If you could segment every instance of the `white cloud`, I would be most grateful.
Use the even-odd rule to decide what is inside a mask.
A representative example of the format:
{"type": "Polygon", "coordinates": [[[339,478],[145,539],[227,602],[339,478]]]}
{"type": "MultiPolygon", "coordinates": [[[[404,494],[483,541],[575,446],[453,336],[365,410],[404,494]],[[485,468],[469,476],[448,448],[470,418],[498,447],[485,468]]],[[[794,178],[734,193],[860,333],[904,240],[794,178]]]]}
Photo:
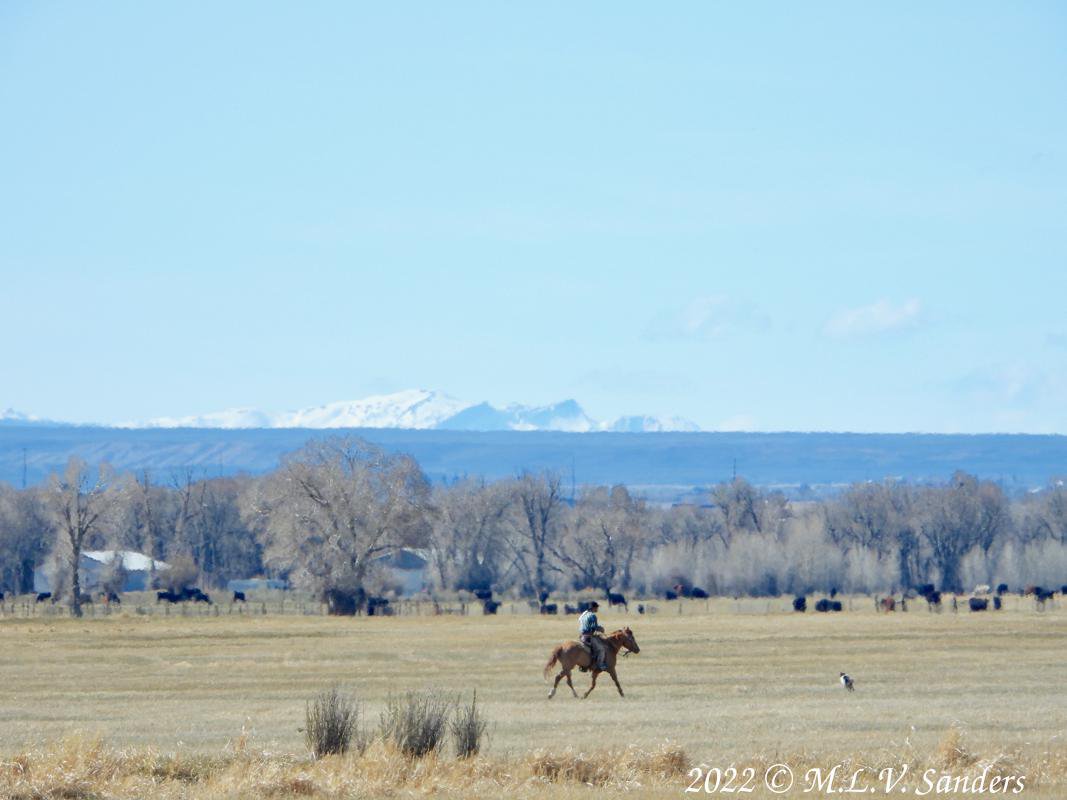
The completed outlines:
{"type": "Polygon", "coordinates": [[[919,299],[912,298],[897,306],[885,299],[881,299],[870,305],[839,311],[825,324],[824,333],[829,336],[837,338],[849,338],[903,330],[915,327],[919,322],[922,309],[919,299]]]}
{"type": "Polygon", "coordinates": [[[682,307],[663,311],[654,318],[647,327],[646,334],[651,339],[673,338],[696,339],[713,339],[738,329],[766,329],[771,321],[751,304],[740,302],[724,295],[708,295],[695,298],[682,307]]]}

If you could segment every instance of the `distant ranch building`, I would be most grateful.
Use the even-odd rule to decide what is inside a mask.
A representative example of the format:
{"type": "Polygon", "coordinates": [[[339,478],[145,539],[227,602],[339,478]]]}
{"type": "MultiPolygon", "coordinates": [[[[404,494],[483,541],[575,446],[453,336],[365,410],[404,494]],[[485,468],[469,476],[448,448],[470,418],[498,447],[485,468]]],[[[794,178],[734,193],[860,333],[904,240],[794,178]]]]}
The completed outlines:
{"type": "MultiPolygon", "coordinates": [[[[126,574],[122,592],[149,590],[152,571],[158,572],[168,569],[169,565],[161,561],[153,561],[149,556],[133,551],[107,551],[87,551],[82,553],[79,565],[80,581],[84,591],[89,592],[98,591],[114,560],[119,557],[126,574]]],[[[55,584],[56,564],[50,564],[34,569],[34,592],[54,592],[57,588],[55,584]]]]}
{"type": "Polygon", "coordinates": [[[402,548],[390,554],[382,556],[376,559],[377,564],[383,567],[392,580],[400,585],[400,594],[406,596],[417,594],[425,588],[430,559],[430,552],[424,549],[402,548]]]}

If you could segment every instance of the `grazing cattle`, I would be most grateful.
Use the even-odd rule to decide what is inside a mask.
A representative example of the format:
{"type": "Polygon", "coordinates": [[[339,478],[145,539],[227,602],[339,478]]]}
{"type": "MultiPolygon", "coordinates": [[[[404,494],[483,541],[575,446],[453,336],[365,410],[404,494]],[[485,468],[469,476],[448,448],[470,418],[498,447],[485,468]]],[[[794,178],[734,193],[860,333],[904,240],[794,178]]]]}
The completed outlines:
{"type": "Polygon", "coordinates": [[[189,598],[196,602],[201,602],[211,604],[210,596],[197,588],[190,593],[189,598]]]}
{"type": "Polygon", "coordinates": [[[708,593],[704,590],[698,587],[694,587],[690,593],[690,597],[698,599],[708,599],[709,597],[708,593]]]}
{"type": "Polygon", "coordinates": [[[941,602],[941,593],[937,591],[932,591],[924,595],[924,599],[928,602],[928,608],[932,610],[936,606],[940,606],[941,602]]]}
{"type": "Polygon", "coordinates": [[[236,591],[236,589],[233,593],[233,597],[232,602],[236,603],[238,602],[243,603],[247,602],[245,593],[241,591],[236,591]]]}
{"type": "Polygon", "coordinates": [[[625,597],[621,594],[609,592],[608,593],[609,608],[611,606],[621,605],[628,610],[628,606],[625,597]]]}
{"type": "Polygon", "coordinates": [[[689,590],[685,584],[680,583],[673,586],[673,590],[676,595],[680,597],[689,597],[689,590]]]}
{"type": "Polygon", "coordinates": [[[5,596],[4,592],[0,591],[0,602],[3,602],[5,598],[5,596]]]}
{"type": "Polygon", "coordinates": [[[164,601],[174,604],[181,602],[183,598],[178,594],[173,592],[169,591],[157,591],[157,603],[164,601]]]}
{"type": "Polygon", "coordinates": [[[121,604],[121,599],[118,594],[112,591],[107,591],[102,593],[105,604],[108,605],[113,603],[116,604],[121,604]]]}
{"type": "Polygon", "coordinates": [[[564,604],[564,613],[569,615],[581,613],[578,607],[569,605],[570,604],[564,604]]]}
{"type": "Polygon", "coordinates": [[[1002,595],[1009,592],[1009,586],[1005,583],[1000,583],[996,588],[997,595],[1002,595]]]}
{"type": "Polygon", "coordinates": [[[841,601],[835,601],[831,601],[830,608],[831,612],[841,612],[843,609],[843,605],[841,601]]]}
{"type": "Polygon", "coordinates": [[[1042,587],[1035,585],[1030,585],[1025,588],[1024,592],[1024,596],[1034,595],[1042,591],[1043,591],[1042,587]]]}
{"type": "Polygon", "coordinates": [[[1045,590],[1041,587],[1037,587],[1035,594],[1035,600],[1039,605],[1043,606],[1046,601],[1052,599],[1055,593],[1053,590],[1045,590]]]}
{"type": "Polygon", "coordinates": [[[896,602],[894,598],[888,597],[886,598],[882,598],[879,602],[880,610],[886,612],[894,612],[896,607],[896,602]]]}
{"type": "Polygon", "coordinates": [[[802,613],[806,611],[807,606],[806,597],[802,596],[796,596],[792,602],[793,611],[802,613]]]}
{"type": "Polygon", "coordinates": [[[43,592],[37,594],[35,602],[39,603],[43,602],[47,600],[54,600],[51,592],[43,592]]]}
{"type": "Polygon", "coordinates": [[[1061,594],[1067,595],[1067,585],[1063,585],[1062,587],[1061,585],[1061,594]]]}
{"type": "Polygon", "coordinates": [[[994,596],[994,609],[998,611],[1002,609],[1002,598],[999,596],[994,596]]]}
{"type": "Polygon", "coordinates": [[[542,591],[538,596],[539,601],[543,606],[547,600],[550,594],[546,591],[542,591]]]}
{"type": "Polygon", "coordinates": [[[930,583],[926,583],[916,587],[916,593],[920,596],[925,597],[934,592],[936,588],[934,584],[930,583]]]}
{"type": "Polygon", "coordinates": [[[832,599],[836,597],[838,593],[838,589],[836,587],[832,587],[830,591],[830,598],[832,599]]]}
{"type": "Polygon", "coordinates": [[[815,606],[815,610],[820,613],[835,612],[841,612],[843,607],[840,601],[831,600],[824,598],[818,601],[815,606]]]}
{"type": "Polygon", "coordinates": [[[669,590],[664,591],[664,598],[669,601],[673,600],[677,600],[679,595],[675,591],[669,590]]]}
{"type": "Polygon", "coordinates": [[[372,596],[367,599],[367,612],[368,616],[392,616],[393,611],[388,598],[375,596],[372,596]]]}
{"type": "Polygon", "coordinates": [[[483,610],[485,615],[496,615],[501,603],[487,598],[483,603],[483,610]]]}
{"type": "Polygon", "coordinates": [[[482,601],[492,601],[493,593],[491,589],[478,589],[474,591],[474,596],[478,599],[482,601]]]}
{"type": "Polygon", "coordinates": [[[969,600],[969,607],[972,612],[984,611],[988,609],[988,599],[972,597],[969,600]]]}
{"type": "Polygon", "coordinates": [[[558,604],[545,604],[543,603],[540,608],[540,614],[555,615],[558,613],[558,604]]]}
{"type": "Polygon", "coordinates": [[[639,604],[637,608],[638,613],[643,615],[645,612],[645,607],[643,604],[639,604]]]}

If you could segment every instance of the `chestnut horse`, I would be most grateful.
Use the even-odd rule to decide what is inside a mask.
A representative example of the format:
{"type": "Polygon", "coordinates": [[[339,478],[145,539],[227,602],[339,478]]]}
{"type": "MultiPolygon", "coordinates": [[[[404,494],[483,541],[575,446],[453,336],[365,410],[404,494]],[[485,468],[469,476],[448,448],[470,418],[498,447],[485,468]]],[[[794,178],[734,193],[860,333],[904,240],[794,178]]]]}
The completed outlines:
{"type": "MultiPolygon", "coordinates": [[[[548,671],[558,662],[561,668],[555,679],[549,698],[553,698],[560,681],[564,676],[576,699],[578,696],[571,679],[571,672],[574,667],[585,667],[591,669],[592,679],[590,687],[582,697],[588,697],[595,687],[598,675],[601,671],[592,665],[592,659],[588,649],[579,642],[571,640],[565,642],[554,649],[544,669],[544,676],[547,680],[548,671]]],[[[604,659],[607,665],[607,672],[614,681],[620,696],[624,696],[616,674],[616,665],[619,652],[623,648],[636,654],[640,652],[632,631],[627,627],[602,637],[606,651],[604,659]]]]}

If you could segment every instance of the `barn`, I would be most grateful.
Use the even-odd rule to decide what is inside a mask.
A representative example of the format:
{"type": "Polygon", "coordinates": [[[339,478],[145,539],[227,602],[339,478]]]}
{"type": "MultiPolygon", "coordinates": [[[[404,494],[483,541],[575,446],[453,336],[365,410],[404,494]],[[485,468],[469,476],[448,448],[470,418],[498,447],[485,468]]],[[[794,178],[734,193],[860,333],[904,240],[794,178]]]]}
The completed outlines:
{"type": "Polygon", "coordinates": [[[425,588],[427,572],[430,560],[430,551],[423,549],[401,548],[393,552],[382,556],[376,559],[377,564],[383,567],[392,579],[401,586],[400,594],[407,596],[419,593],[425,588]]]}
{"type": "MultiPolygon", "coordinates": [[[[120,557],[126,576],[122,591],[142,591],[150,588],[151,575],[153,571],[157,572],[170,568],[165,562],[152,560],[149,556],[133,551],[83,551],[79,564],[80,580],[84,591],[91,592],[98,591],[114,560],[120,557]]],[[[56,590],[55,581],[57,566],[54,562],[35,568],[34,573],[34,592],[51,592],[56,590]]]]}

